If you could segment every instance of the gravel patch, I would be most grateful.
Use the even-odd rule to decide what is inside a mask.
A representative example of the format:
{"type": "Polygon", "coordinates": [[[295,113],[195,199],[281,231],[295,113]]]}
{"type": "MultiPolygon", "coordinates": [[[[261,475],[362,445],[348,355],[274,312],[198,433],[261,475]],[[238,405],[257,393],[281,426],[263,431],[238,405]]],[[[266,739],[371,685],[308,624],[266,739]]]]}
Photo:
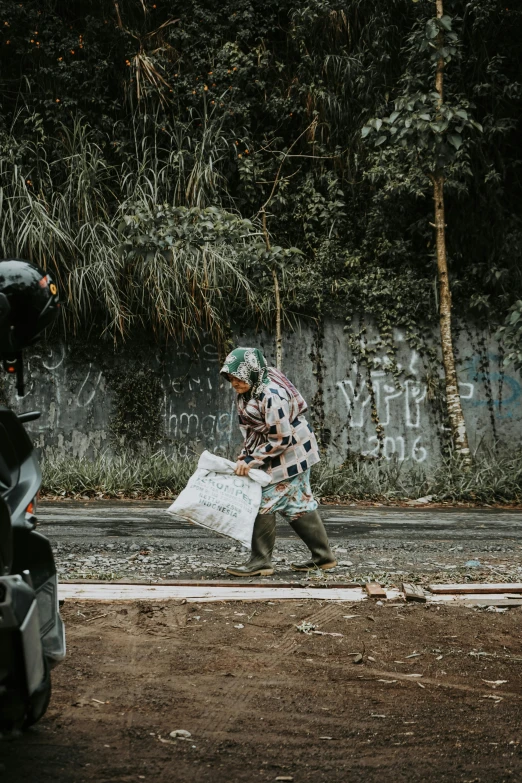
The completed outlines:
{"type": "MultiPolygon", "coordinates": [[[[377,544],[362,540],[337,540],[333,547],[339,563],[337,568],[327,573],[313,573],[308,576],[292,571],[290,562],[308,557],[307,550],[296,542],[281,540],[276,543],[273,560],[275,568],[275,576],[265,578],[267,582],[281,580],[305,581],[310,578],[336,582],[357,581],[378,581],[387,586],[396,585],[403,581],[413,581],[417,583],[483,581],[505,582],[522,581],[522,546],[517,542],[503,545],[471,542],[450,547],[442,542],[425,541],[419,542],[381,541],[377,544]]],[[[76,544],[72,542],[53,542],[59,577],[63,580],[88,579],[108,580],[131,579],[157,581],[182,579],[235,579],[226,573],[226,566],[247,560],[249,552],[241,546],[216,538],[215,542],[205,543],[177,539],[171,544],[155,540],[139,539],[116,543],[94,542],[76,544]]]]}

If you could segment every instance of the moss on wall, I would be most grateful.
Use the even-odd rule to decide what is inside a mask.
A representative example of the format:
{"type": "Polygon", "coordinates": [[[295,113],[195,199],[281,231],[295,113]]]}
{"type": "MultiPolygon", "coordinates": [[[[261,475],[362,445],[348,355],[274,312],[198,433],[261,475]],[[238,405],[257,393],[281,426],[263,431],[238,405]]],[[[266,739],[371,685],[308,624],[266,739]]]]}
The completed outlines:
{"type": "Polygon", "coordinates": [[[117,448],[122,446],[128,449],[137,449],[144,445],[152,448],[162,440],[163,420],[162,412],[163,396],[163,389],[159,374],[148,368],[137,369],[133,367],[126,371],[116,371],[111,373],[110,381],[114,394],[113,404],[109,422],[109,430],[112,443],[117,448]]]}

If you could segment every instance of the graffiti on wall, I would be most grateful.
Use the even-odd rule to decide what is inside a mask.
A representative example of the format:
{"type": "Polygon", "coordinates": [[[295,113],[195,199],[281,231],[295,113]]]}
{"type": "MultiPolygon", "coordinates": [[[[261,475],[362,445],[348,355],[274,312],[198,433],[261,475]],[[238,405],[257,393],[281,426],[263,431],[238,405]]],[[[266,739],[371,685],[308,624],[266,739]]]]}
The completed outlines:
{"type": "Polygon", "coordinates": [[[68,420],[74,415],[75,411],[86,409],[93,409],[95,401],[100,391],[105,392],[105,386],[102,371],[94,367],[92,362],[87,363],[74,378],[69,376],[66,365],[67,352],[64,343],[52,348],[44,355],[37,353],[33,354],[28,363],[28,376],[29,382],[26,386],[26,397],[35,399],[42,408],[42,418],[38,427],[41,432],[50,428],[59,428],[64,417],[68,420]],[[53,399],[44,402],[46,387],[37,371],[33,366],[34,360],[38,360],[45,373],[45,379],[52,378],[53,399]]]}
{"type": "MultiPolygon", "coordinates": [[[[397,363],[398,371],[405,370],[407,377],[399,386],[395,384],[389,370],[390,360],[386,355],[374,358],[374,368],[370,373],[374,400],[380,424],[385,431],[384,436],[381,440],[375,435],[362,433],[362,437],[367,439],[362,451],[363,456],[383,456],[389,460],[394,458],[401,462],[409,460],[419,463],[425,462],[428,457],[429,442],[426,434],[429,424],[427,417],[427,386],[420,378],[420,358],[416,350],[411,350],[405,364],[397,363]]],[[[372,397],[366,380],[361,376],[358,366],[354,364],[352,377],[337,381],[336,385],[340,392],[348,413],[348,427],[372,432],[371,409],[372,397]]],[[[474,382],[461,382],[460,387],[461,399],[468,400],[473,398],[475,390],[474,382]]]]}
{"type": "Polygon", "coordinates": [[[166,415],[166,437],[176,442],[176,455],[182,458],[189,458],[200,445],[210,449],[215,453],[224,455],[228,454],[230,444],[233,438],[233,427],[236,420],[235,409],[235,404],[232,404],[230,411],[218,411],[204,416],[193,412],[181,411],[176,408],[174,412],[172,402],[168,402],[168,411],[166,415]]]}
{"type": "MultiPolygon", "coordinates": [[[[320,387],[321,402],[325,405],[335,438],[330,442],[328,457],[335,461],[344,459],[348,448],[369,456],[382,456],[411,464],[437,462],[440,445],[440,425],[433,416],[421,356],[398,337],[398,355],[404,380],[399,385],[395,382],[387,355],[376,355],[371,372],[372,393],[383,434],[377,437],[372,419],[372,400],[365,373],[354,363],[346,374],[333,368],[350,361],[351,356],[336,348],[343,345],[342,327],[335,327],[330,340],[323,345],[324,378],[320,387]]],[[[46,349],[38,348],[27,359],[27,394],[23,401],[15,399],[13,386],[10,392],[14,408],[26,410],[28,405],[42,410],[42,417],[31,429],[41,447],[82,455],[110,448],[110,420],[114,390],[95,360],[82,362],[79,356],[70,357],[71,349],[62,344],[46,349]]],[[[163,417],[164,447],[169,453],[188,458],[205,448],[229,457],[240,436],[232,393],[228,384],[219,377],[219,354],[209,342],[190,352],[181,347],[163,359],[163,417]]],[[[475,446],[481,439],[502,438],[507,442],[519,437],[522,424],[522,389],[519,376],[501,370],[501,358],[493,350],[480,353],[467,341],[459,347],[460,394],[471,439],[475,446]]],[[[289,358],[287,372],[307,389],[308,399],[313,399],[318,387],[312,366],[289,358]]],[[[120,365],[130,370],[139,365],[130,353],[114,358],[120,365]]]]}
{"type": "Polygon", "coordinates": [[[189,361],[189,371],[177,376],[167,378],[164,400],[165,435],[172,442],[176,442],[176,456],[183,458],[188,458],[203,447],[209,449],[218,454],[227,455],[234,437],[234,427],[237,417],[235,411],[235,403],[231,402],[229,409],[222,409],[220,400],[223,396],[224,383],[216,371],[219,358],[216,348],[210,344],[204,344],[198,354],[200,361],[197,368],[191,367],[194,357],[186,352],[178,355],[189,361]]]}
{"type": "MultiPolygon", "coordinates": [[[[404,364],[398,364],[398,369],[405,372],[406,379],[399,385],[395,384],[389,368],[390,361],[387,356],[376,356],[371,374],[371,383],[379,421],[385,434],[380,440],[372,431],[372,399],[367,382],[360,372],[357,363],[353,365],[351,377],[335,382],[347,414],[347,426],[354,431],[361,430],[359,442],[362,446],[362,454],[368,456],[382,456],[402,462],[409,460],[419,463],[425,462],[430,455],[430,448],[437,445],[429,419],[427,386],[421,379],[420,357],[415,350],[403,351],[406,357],[404,364]]],[[[495,410],[495,417],[501,420],[510,420],[516,415],[522,394],[522,387],[516,378],[505,372],[488,372],[489,389],[494,389],[489,399],[479,391],[485,383],[482,357],[474,355],[464,362],[459,374],[464,380],[459,381],[459,389],[464,411],[489,407],[495,410]]],[[[491,366],[500,366],[501,357],[491,352],[486,357],[491,366]]]]}

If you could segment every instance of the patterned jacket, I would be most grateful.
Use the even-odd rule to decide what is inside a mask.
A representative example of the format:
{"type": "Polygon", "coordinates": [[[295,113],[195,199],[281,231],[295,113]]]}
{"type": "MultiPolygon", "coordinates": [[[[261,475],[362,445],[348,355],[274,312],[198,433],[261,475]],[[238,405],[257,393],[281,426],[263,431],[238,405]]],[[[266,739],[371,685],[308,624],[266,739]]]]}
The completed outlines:
{"type": "Polygon", "coordinates": [[[257,445],[251,450],[245,447],[240,456],[247,464],[264,469],[271,475],[271,484],[282,482],[293,478],[320,461],[319,449],[313,430],[302,413],[291,421],[290,416],[290,397],[285,389],[271,381],[256,402],[266,424],[266,432],[254,434],[251,428],[246,425],[242,416],[239,416],[240,428],[247,444],[253,437],[257,445]]]}

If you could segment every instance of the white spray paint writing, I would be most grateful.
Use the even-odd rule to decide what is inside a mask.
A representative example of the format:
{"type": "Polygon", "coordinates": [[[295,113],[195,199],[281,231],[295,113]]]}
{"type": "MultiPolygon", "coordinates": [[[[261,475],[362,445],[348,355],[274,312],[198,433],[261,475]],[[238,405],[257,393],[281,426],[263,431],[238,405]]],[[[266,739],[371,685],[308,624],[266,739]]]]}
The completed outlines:
{"type": "MultiPolygon", "coordinates": [[[[377,338],[367,341],[378,354],[371,368],[372,390],[382,432],[378,439],[372,419],[372,402],[365,372],[353,364],[348,372],[342,368],[353,359],[345,346],[342,327],[333,326],[324,347],[324,377],[321,390],[313,380],[311,365],[288,352],[286,368],[310,402],[319,390],[331,439],[327,457],[336,462],[344,460],[349,451],[409,463],[437,463],[440,444],[440,432],[429,402],[422,359],[399,333],[394,335],[404,379],[396,386],[388,357],[379,354],[380,344],[377,338]]],[[[16,399],[14,384],[7,384],[8,391],[17,411],[33,407],[42,410],[42,418],[28,427],[44,450],[56,449],[57,453],[94,454],[111,447],[109,436],[115,392],[95,359],[90,365],[84,356],[71,356],[73,349],[61,343],[51,347],[37,346],[35,353],[26,352],[26,396],[23,401],[16,399]]],[[[196,349],[174,347],[161,357],[164,398],[162,409],[164,448],[179,457],[191,457],[203,448],[227,455],[240,440],[237,418],[228,384],[219,377],[220,355],[206,335],[196,349]]],[[[475,443],[491,434],[490,418],[493,409],[499,437],[508,442],[520,437],[522,424],[522,386],[520,379],[501,370],[501,359],[492,343],[488,359],[492,372],[484,373],[484,358],[462,337],[459,341],[460,362],[459,366],[460,392],[470,436],[475,443]],[[484,389],[487,378],[493,390],[484,389]]],[[[140,368],[132,353],[115,357],[115,367],[140,368]]],[[[305,328],[300,338],[306,342],[305,357],[313,339],[305,328]]],[[[319,401],[314,399],[311,408],[316,409],[319,401]]]]}
{"type": "Polygon", "coordinates": [[[76,396],[76,403],[77,407],[82,408],[88,407],[94,401],[102,376],[102,372],[92,374],[93,375],[90,388],[87,385],[90,379],[91,379],[92,365],[89,363],[89,369],[82,383],[76,396]]]}
{"type": "MultiPolygon", "coordinates": [[[[362,455],[378,457],[380,453],[388,460],[395,458],[402,462],[409,459],[422,464],[428,457],[427,447],[421,444],[422,436],[412,433],[408,438],[408,431],[428,428],[428,421],[423,421],[427,396],[427,386],[419,379],[418,354],[414,349],[410,354],[407,370],[408,374],[418,377],[404,380],[398,388],[388,372],[389,359],[385,356],[375,358],[374,365],[381,368],[371,370],[371,383],[380,426],[398,431],[403,427],[407,430],[403,435],[385,435],[382,441],[375,435],[367,435],[367,448],[362,451],[362,455]]],[[[371,396],[366,380],[359,375],[358,367],[354,366],[354,377],[340,380],[336,384],[342,395],[348,411],[348,423],[351,429],[372,429],[371,412],[371,396]]],[[[471,400],[474,394],[474,383],[460,383],[461,395],[462,399],[471,400]]],[[[402,365],[398,364],[398,369],[402,371],[402,365]]]]}

